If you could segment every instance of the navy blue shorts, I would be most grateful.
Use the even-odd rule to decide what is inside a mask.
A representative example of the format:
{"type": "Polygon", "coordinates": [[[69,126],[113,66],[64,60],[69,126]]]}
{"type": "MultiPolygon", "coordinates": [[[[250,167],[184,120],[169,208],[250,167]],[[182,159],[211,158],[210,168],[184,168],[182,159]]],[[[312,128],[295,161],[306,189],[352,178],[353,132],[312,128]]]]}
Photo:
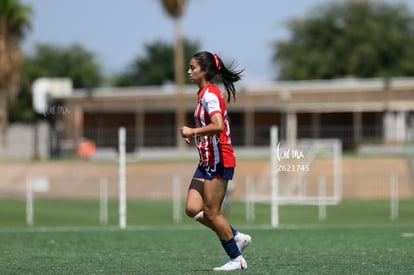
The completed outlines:
{"type": "Polygon", "coordinates": [[[214,166],[201,166],[199,165],[195,171],[193,178],[202,178],[206,180],[211,180],[215,178],[219,179],[222,178],[225,180],[232,180],[234,173],[234,167],[230,167],[228,168],[224,167],[221,163],[219,163],[214,166]]]}

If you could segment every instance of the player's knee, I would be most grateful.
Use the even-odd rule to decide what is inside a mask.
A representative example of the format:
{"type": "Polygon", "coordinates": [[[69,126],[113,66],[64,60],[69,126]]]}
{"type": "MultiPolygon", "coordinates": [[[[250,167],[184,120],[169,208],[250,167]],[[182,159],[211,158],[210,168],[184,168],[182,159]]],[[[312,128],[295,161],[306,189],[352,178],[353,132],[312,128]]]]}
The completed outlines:
{"type": "Polygon", "coordinates": [[[199,219],[203,219],[204,213],[203,211],[200,211],[196,214],[194,215],[192,214],[188,216],[191,217],[193,220],[198,221],[199,219]]]}
{"type": "Polygon", "coordinates": [[[210,221],[214,221],[217,216],[219,215],[219,211],[217,211],[207,208],[205,208],[204,211],[204,218],[210,221]]]}

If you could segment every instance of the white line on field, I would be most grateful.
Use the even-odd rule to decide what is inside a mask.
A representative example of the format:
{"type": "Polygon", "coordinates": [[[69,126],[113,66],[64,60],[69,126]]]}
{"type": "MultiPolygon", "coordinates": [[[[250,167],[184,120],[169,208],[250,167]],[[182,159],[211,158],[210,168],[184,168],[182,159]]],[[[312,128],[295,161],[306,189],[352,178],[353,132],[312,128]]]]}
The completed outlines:
{"type": "MultiPolygon", "coordinates": [[[[128,232],[141,231],[177,231],[200,230],[205,230],[205,227],[195,223],[196,224],[178,225],[144,225],[128,226],[123,230],[116,226],[73,226],[51,227],[39,227],[35,226],[31,227],[8,227],[0,228],[0,234],[5,233],[36,233],[83,232],[120,232],[124,231],[128,232]]],[[[269,225],[264,224],[260,225],[235,225],[235,228],[242,230],[240,231],[257,230],[313,230],[328,229],[365,228],[367,229],[379,227],[383,228],[388,226],[385,224],[334,224],[330,225],[310,224],[297,224],[281,225],[277,228],[273,228],[269,225]]],[[[414,233],[407,232],[409,233],[402,233],[400,237],[414,237],[414,233]]],[[[402,226],[406,226],[406,224],[402,224],[402,226]]]]}

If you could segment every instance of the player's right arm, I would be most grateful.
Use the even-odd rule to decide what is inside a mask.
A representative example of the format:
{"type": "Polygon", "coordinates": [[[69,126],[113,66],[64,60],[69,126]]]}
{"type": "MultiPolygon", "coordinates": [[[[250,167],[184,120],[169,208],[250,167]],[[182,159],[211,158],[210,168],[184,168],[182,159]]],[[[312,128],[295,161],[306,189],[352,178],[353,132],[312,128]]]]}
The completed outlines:
{"type": "Polygon", "coordinates": [[[181,127],[180,131],[182,136],[186,141],[188,144],[192,137],[199,136],[210,136],[215,135],[219,133],[224,130],[224,122],[221,113],[217,112],[211,116],[211,123],[205,126],[206,127],[196,128],[192,128],[185,126],[181,127]]]}

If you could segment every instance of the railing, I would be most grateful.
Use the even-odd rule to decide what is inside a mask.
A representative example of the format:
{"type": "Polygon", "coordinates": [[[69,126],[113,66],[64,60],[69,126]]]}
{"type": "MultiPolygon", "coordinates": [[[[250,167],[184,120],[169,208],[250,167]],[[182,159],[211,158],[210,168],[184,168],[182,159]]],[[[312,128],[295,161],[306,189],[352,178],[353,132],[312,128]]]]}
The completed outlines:
{"type": "MultiPolygon", "coordinates": [[[[7,147],[0,146],[0,159],[30,159],[37,155],[42,159],[53,157],[54,158],[71,157],[76,156],[77,147],[80,141],[73,137],[74,130],[70,129],[63,129],[66,135],[53,129],[46,123],[40,123],[37,128],[35,125],[10,125],[8,133],[8,142],[7,147]]],[[[337,138],[342,141],[344,150],[352,150],[363,144],[383,144],[382,128],[378,126],[364,126],[358,138],[354,136],[354,130],[352,126],[321,126],[317,132],[313,127],[299,125],[297,136],[299,139],[306,138],[317,138],[321,139],[332,138],[337,138]]],[[[177,130],[173,124],[166,126],[152,126],[143,128],[131,127],[127,127],[127,151],[129,153],[143,149],[150,149],[155,147],[164,148],[172,148],[176,146],[177,130]]],[[[269,126],[257,126],[251,130],[254,133],[249,133],[250,130],[240,126],[235,125],[231,127],[232,133],[232,142],[234,146],[252,147],[259,146],[269,146],[269,126]]],[[[83,134],[82,138],[90,140],[96,144],[97,150],[113,150],[117,151],[118,137],[117,135],[118,127],[112,128],[89,128],[83,129],[83,134]]],[[[282,140],[286,137],[286,131],[283,127],[279,127],[279,139],[282,140]]]]}

